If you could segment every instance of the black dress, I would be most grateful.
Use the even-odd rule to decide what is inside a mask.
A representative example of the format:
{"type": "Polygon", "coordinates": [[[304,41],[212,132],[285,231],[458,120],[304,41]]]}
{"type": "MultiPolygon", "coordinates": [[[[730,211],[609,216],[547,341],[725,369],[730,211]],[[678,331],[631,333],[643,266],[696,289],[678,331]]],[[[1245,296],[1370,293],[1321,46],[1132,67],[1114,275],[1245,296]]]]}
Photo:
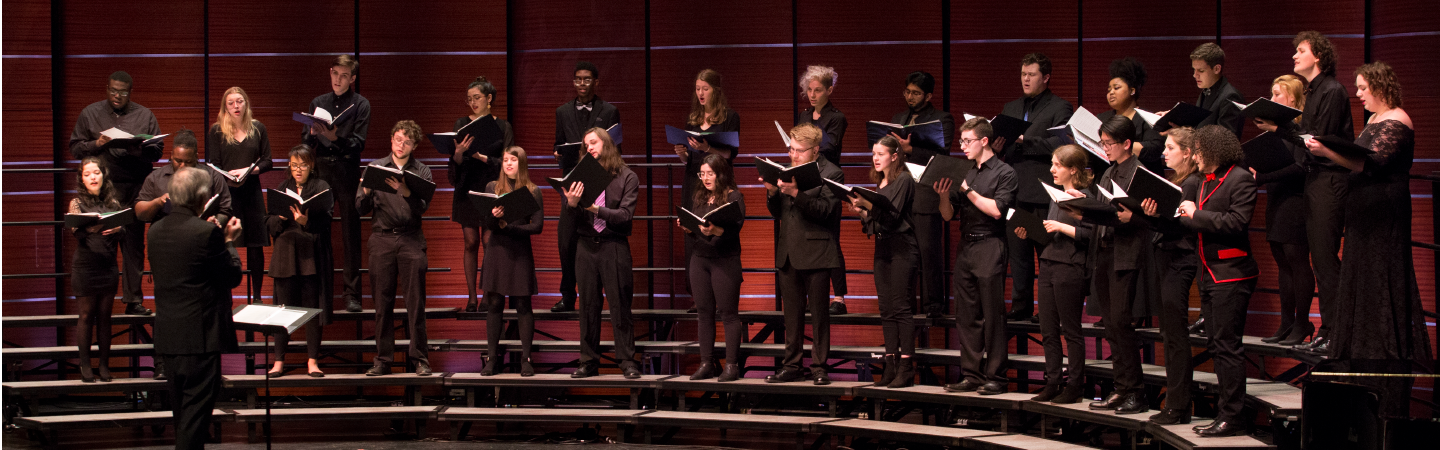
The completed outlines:
{"type": "MultiPolygon", "coordinates": [[[[113,297],[118,287],[118,274],[116,250],[126,231],[123,226],[119,231],[110,235],[102,235],[103,231],[92,233],[83,228],[78,228],[73,230],[78,242],[72,257],[71,270],[72,292],[77,296],[104,296],[113,297]]],[[[88,206],[76,199],[72,201],[72,211],[83,213],[100,213],[113,212],[110,208],[99,206],[88,206]]]]}
{"type": "MultiPolygon", "coordinates": [[[[486,234],[485,247],[480,286],[487,293],[494,293],[507,296],[534,296],[538,291],[531,237],[541,233],[543,229],[543,198],[537,190],[532,191],[540,208],[529,217],[523,218],[507,217],[507,227],[498,228],[498,221],[485,220],[486,234]]],[[[491,181],[485,187],[485,192],[494,193],[496,181],[491,181]]]]}
{"type": "MultiPolygon", "coordinates": [[[[474,204],[469,199],[469,191],[488,192],[482,189],[490,182],[495,180],[501,171],[502,157],[489,159],[486,163],[472,157],[465,158],[463,163],[458,164],[451,158],[447,159],[447,178],[455,190],[452,199],[452,221],[459,223],[464,227],[478,228],[485,215],[475,209],[474,204]]],[[[514,145],[513,129],[507,121],[496,117],[496,123],[504,135],[502,150],[514,145]]],[[[455,119],[454,132],[473,121],[468,116],[455,119]]],[[[472,142],[472,147],[481,144],[472,142]]]]}
{"type": "Polygon", "coordinates": [[[233,217],[240,219],[243,230],[241,238],[236,242],[236,247],[261,247],[270,245],[266,224],[266,204],[258,176],[273,169],[271,150],[266,127],[258,121],[254,121],[255,129],[244,141],[236,143],[228,143],[218,124],[212,126],[206,137],[206,162],[226,171],[245,168],[258,161],[255,171],[247,176],[243,185],[229,188],[233,217]]]}
{"type": "MultiPolygon", "coordinates": [[[[1350,363],[1353,371],[1402,371],[1408,373],[1413,368],[1426,369],[1430,367],[1431,354],[1410,244],[1412,212],[1408,174],[1413,161],[1415,143],[1413,130],[1396,119],[1367,124],[1355,143],[1377,151],[1366,159],[1363,171],[1351,177],[1345,204],[1344,256],[1342,260],[1333,334],[1332,360],[1350,363]]],[[[1387,392],[1381,414],[1392,416],[1408,416],[1408,383],[1395,392],[1385,379],[1374,384],[1384,384],[1387,392]]],[[[1357,382],[1374,381],[1361,377],[1357,382]]]]}

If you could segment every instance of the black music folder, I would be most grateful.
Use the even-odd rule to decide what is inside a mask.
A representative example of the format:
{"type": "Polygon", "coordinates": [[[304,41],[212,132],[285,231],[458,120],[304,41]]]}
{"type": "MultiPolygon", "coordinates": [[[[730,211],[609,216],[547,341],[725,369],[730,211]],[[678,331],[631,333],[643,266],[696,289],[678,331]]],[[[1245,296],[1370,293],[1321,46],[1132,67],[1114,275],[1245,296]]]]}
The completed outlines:
{"type": "Polygon", "coordinates": [[[1166,131],[1173,127],[1194,127],[1209,118],[1214,113],[1209,110],[1184,102],[1177,102],[1164,116],[1158,116],[1150,112],[1137,109],[1137,114],[1141,114],[1142,118],[1152,125],[1156,131],[1166,131]]]}
{"type": "Polygon", "coordinates": [[[872,211],[877,210],[895,211],[895,206],[891,204],[888,198],[876,191],[858,186],[848,185],[825,179],[826,187],[838,198],[845,202],[850,203],[851,193],[870,202],[873,206],[872,211]]]}
{"type": "Polygon", "coordinates": [[[873,145],[882,138],[892,133],[911,140],[911,145],[920,145],[928,147],[943,148],[947,147],[944,135],[943,123],[938,120],[910,125],[905,125],[876,121],[869,121],[866,125],[866,129],[868,145],[873,145]]]}
{"type": "Polygon", "coordinates": [[[106,230],[130,224],[137,221],[133,208],[128,208],[119,211],[104,213],[78,213],[66,214],[64,220],[66,228],[84,228],[100,224],[102,230],[106,230]]]}
{"type": "Polygon", "coordinates": [[[1247,105],[1232,101],[1236,106],[1240,108],[1242,116],[1248,118],[1259,118],[1269,120],[1275,123],[1280,123],[1293,120],[1301,115],[1303,111],[1288,106],[1273,102],[1267,98],[1261,97],[1247,105]]]}
{"type": "Polygon", "coordinates": [[[436,188],[435,183],[409,171],[403,171],[399,169],[373,165],[366,165],[362,174],[362,180],[361,187],[383,192],[398,193],[385,180],[400,176],[413,195],[428,201],[432,198],[436,188]]]}
{"type": "MultiPolygon", "coordinates": [[[[585,151],[585,144],[582,142],[575,142],[556,145],[554,151],[559,157],[558,161],[561,167],[572,167],[579,161],[581,153],[585,151]]],[[[617,123],[610,127],[607,131],[614,143],[618,146],[623,142],[623,136],[621,124],[617,123]]]]}
{"type": "Polygon", "coordinates": [[[469,192],[469,198],[487,219],[494,219],[492,212],[493,208],[498,206],[504,208],[504,212],[507,222],[526,219],[541,208],[531,190],[525,188],[521,188],[501,195],[483,192],[469,192]]]}
{"type": "Polygon", "coordinates": [[[329,189],[322,190],[318,193],[312,194],[309,199],[302,198],[300,194],[294,192],[288,189],[281,191],[271,189],[267,189],[267,208],[270,215],[275,215],[287,220],[292,220],[293,216],[290,209],[293,206],[297,207],[302,213],[308,216],[310,203],[320,198],[332,196],[329,189]]]}
{"type": "Polygon", "coordinates": [[[584,184],[584,191],[579,201],[579,206],[586,207],[592,205],[613,179],[615,176],[601,166],[598,161],[587,153],[582,153],[581,158],[575,168],[562,178],[547,177],[549,184],[564,196],[564,191],[575,183],[580,182],[584,184]]]}
{"type": "Polygon", "coordinates": [[[930,189],[934,184],[942,179],[949,178],[952,183],[952,189],[958,189],[968,174],[975,166],[975,162],[966,158],[960,158],[943,155],[934,155],[923,165],[906,162],[907,167],[915,181],[920,184],[922,189],[930,189]]]}
{"type": "Polygon", "coordinates": [[[468,157],[476,153],[480,153],[490,157],[500,157],[503,153],[504,135],[493,115],[487,115],[472,121],[454,132],[434,133],[428,135],[431,142],[440,153],[452,157],[458,144],[468,137],[473,139],[464,156],[468,157]]]}
{"type": "Polygon", "coordinates": [[[786,167],[765,158],[755,157],[756,168],[763,180],[768,183],[778,185],[778,181],[782,180],[799,184],[798,189],[802,191],[806,191],[823,185],[823,177],[819,174],[818,163],[814,161],[794,167],[786,167]]]}
{"type": "Polygon", "coordinates": [[[1286,145],[1286,140],[1277,133],[1264,132],[1241,145],[1244,155],[1243,166],[1254,169],[1258,173],[1267,173],[1276,171],[1297,163],[1294,155],[1286,145]]]}
{"type": "Polygon", "coordinates": [[[1051,242],[1052,236],[1045,230],[1042,218],[1030,212],[1023,210],[1009,209],[1007,214],[1005,227],[1008,234],[1018,236],[1015,231],[1016,228],[1025,228],[1027,236],[1024,239],[1029,239],[1042,246],[1047,245],[1051,242]]]}
{"type": "Polygon", "coordinates": [[[313,113],[308,113],[298,112],[292,113],[292,120],[303,124],[308,127],[315,124],[319,124],[327,128],[334,128],[336,124],[343,120],[348,118],[354,114],[354,103],[343,111],[333,116],[323,108],[317,107],[313,113]]]}
{"type": "Polygon", "coordinates": [[[696,234],[701,234],[700,225],[706,225],[713,226],[717,225],[723,228],[729,229],[739,224],[745,220],[737,203],[731,202],[722,205],[702,216],[698,215],[683,207],[677,207],[677,212],[681,225],[696,234]]]}
{"type": "Polygon", "coordinates": [[[1377,152],[1372,149],[1362,146],[1350,141],[1334,136],[1324,136],[1300,135],[1303,140],[1315,139],[1333,151],[1344,156],[1355,157],[1367,157],[1377,152]]]}

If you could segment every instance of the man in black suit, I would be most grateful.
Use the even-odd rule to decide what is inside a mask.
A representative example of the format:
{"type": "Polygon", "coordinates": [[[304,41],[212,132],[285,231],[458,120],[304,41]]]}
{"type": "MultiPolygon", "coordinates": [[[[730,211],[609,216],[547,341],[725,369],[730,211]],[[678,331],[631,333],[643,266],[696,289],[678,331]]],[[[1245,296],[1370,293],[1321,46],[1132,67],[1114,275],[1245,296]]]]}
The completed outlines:
{"type": "Polygon", "coordinates": [[[1195,105],[1213,112],[1210,116],[1195,127],[1197,129],[1204,126],[1213,124],[1222,126],[1236,136],[1240,135],[1244,117],[1235,102],[1243,102],[1243,96],[1227,79],[1223,74],[1226,53],[1216,43],[1205,43],[1196,48],[1190,55],[1194,79],[1201,92],[1195,105]]]}
{"type": "Polygon", "coordinates": [[[1214,356],[1216,374],[1220,385],[1216,419],[1211,425],[1193,428],[1202,437],[1229,436],[1242,433],[1246,427],[1240,416],[1244,406],[1246,365],[1242,340],[1249,302],[1257,284],[1258,266],[1250,250],[1249,226],[1256,201],[1256,184],[1250,171],[1236,166],[1244,157],[1239,141],[1223,127],[1212,125],[1197,130],[1194,137],[1197,164],[1205,176],[1196,202],[1186,201],[1180,207],[1180,223],[1199,234],[1199,251],[1203,267],[1199,285],[1210,354],[1214,356]]]}
{"type": "MultiPolygon", "coordinates": [[[[821,186],[801,191],[796,183],[779,180],[777,185],[762,181],[767,189],[767,208],[780,225],[776,233],[775,254],[785,318],[785,353],[781,370],[765,379],[770,383],[792,382],[804,378],[800,364],[803,356],[804,316],[807,306],[812,317],[813,340],[811,370],[816,385],[830,384],[827,372],[829,341],[829,321],[828,298],[831,270],[840,266],[839,246],[840,202],[827,188],[821,186]]],[[[816,161],[822,177],[840,183],[844,183],[844,173],[818,153],[823,131],[811,124],[802,124],[790,129],[791,144],[789,152],[792,167],[816,161]]]]}
{"type": "Polygon", "coordinates": [[[155,284],[156,313],[154,328],[157,339],[154,345],[156,355],[163,359],[167,371],[174,414],[177,449],[201,449],[206,441],[210,417],[221,382],[220,367],[222,353],[239,351],[230,312],[231,302],[230,290],[241,282],[241,267],[234,243],[241,233],[240,221],[232,217],[222,230],[217,222],[199,219],[196,214],[210,197],[211,177],[201,169],[181,168],[176,171],[169,188],[170,200],[175,204],[172,213],[151,225],[148,235],[151,246],[149,257],[155,284]]]}
{"type": "MultiPolygon", "coordinates": [[[[599,69],[591,62],[581,61],[575,67],[573,83],[576,90],[576,97],[556,109],[556,132],[555,145],[582,142],[586,131],[593,127],[608,129],[621,121],[617,107],[599,98],[596,93],[599,81],[599,69]]],[[[558,242],[562,271],[560,286],[561,299],[550,309],[554,312],[573,311],[577,294],[575,268],[577,237],[569,208],[561,208],[561,216],[558,225],[558,242]]],[[[561,165],[562,174],[568,173],[579,159],[563,159],[557,151],[556,158],[561,165]]]]}
{"type": "MultiPolygon", "coordinates": [[[[132,206],[146,177],[152,170],[152,163],[160,159],[164,145],[163,140],[151,145],[114,146],[105,147],[112,139],[100,133],[113,128],[136,135],[155,135],[161,132],[153,113],[147,108],[131,101],[133,78],[123,70],[110,74],[107,86],[107,98],[86,106],[80,113],[69,141],[70,154],[79,160],[94,155],[105,161],[109,174],[106,179],[111,182],[121,204],[126,207],[132,206]]],[[[120,245],[123,262],[122,272],[123,276],[122,302],[126,304],[125,314],[148,315],[153,312],[142,305],[141,277],[145,250],[145,229],[143,223],[136,222],[124,227],[126,231],[120,245]]]]}
{"type": "MultiPolygon", "coordinates": [[[[1054,94],[1048,88],[1052,67],[1049,58],[1039,52],[1024,55],[1021,62],[1021,77],[1023,96],[1004,105],[1001,114],[1031,122],[1031,126],[1014,142],[999,142],[1003,149],[999,152],[1002,160],[1014,169],[1019,184],[1014,209],[1029,211],[1039,217],[1047,217],[1050,198],[1036,180],[1051,181],[1050,171],[1052,151],[1064,143],[1060,138],[1051,135],[1048,129],[1067,123],[1073,111],[1072,105],[1054,94]]],[[[1034,314],[1034,282],[1036,277],[1035,262],[1043,247],[1035,245],[1034,241],[1017,237],[1012,233],[1007,233],[1010,272],[1013,283],[1009,320],[1039,320],[1034,314]]]]}
{"type": "MultiPolygon", "coordinates": [[[[916,189],[912,205],[911,220],[920,250],[919,268],[921,300],[917,306],[923,306],[931,318],[939,318],[945,314],[947,289],[944,282],[944,243],[945,221],[941,219],[939,212],[940,197],[930,189],[916,189]]],[[[942,122],[945,145],[940,147],[918,143],[912,145],[909,139],[899,139],[902,153],[906,154],[907,162],[925,165],[933,155],[949,155],[949,146],[954,138],[954,122],[951,114],[934,107],[930,102],[935,82],[932,75],[923,71],[916,71],[906,77],[903,95],[908,108],[896,114],[891,118],[891,123],[906,125],[938,121],[942,122]]]]}
{"type": "MultiPolygon", "coordinates": [[[[302,129],[302,143],[315,150],[316,160],[315,175],[332,186],[336,199],[354,198],[360,177],[359,159],[365,147],[371,111],[370,103],[353,88],[358,76],[358,60],[347,53],[334,58],[329,69],[331,92],[316,97],[310,103],[308,113],[318,108],[325,109],[334,117],[353,107],[352,115],[331,127],[316,125],[302,129]]],[[[343,272],[345,309],[350,312],[361,312],[360,274],[359,269],[361,264],[360,217],[352,202],[336,201],[343,252],[343,272]]]]}

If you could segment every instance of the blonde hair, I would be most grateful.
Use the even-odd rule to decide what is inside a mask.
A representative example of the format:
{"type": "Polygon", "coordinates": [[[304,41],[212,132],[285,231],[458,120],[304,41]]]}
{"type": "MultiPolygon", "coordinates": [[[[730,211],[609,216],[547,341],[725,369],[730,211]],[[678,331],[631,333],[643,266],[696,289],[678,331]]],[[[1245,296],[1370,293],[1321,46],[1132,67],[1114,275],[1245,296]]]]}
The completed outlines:
{"type": "Polygon", "coordinates": [[[838,75],[833,67],[813,65],[808,67],[805,73],[800,77],[799,84],[802,90],[807,88],[808,81],[813,80],[819,81],[824,87],[828,88],[833,87],[838,79],[838,75]]]}
{"type": "Polygon", "coordinates": [[[1184,163],[1182,167],[1174,169],[1174,173],[1170,179],[1172,183],[1180,184],[1190,175],[1197,171],[1198,167],[1193,158],[1195,152],[1194,129],[1190,127],[1176,127],[1168,130],[1168,139],[1174,139],[1177,145],[1191,156],[1182,160],[1184,163]]]}
{"type": "MultiPolygon", "coordinates": [[[[1304,82],[1298,76],[1291,74],[1287,74],[1275,78],[1271,85],[1280,85],[1291,98],[1295,100],[1295,108],[1303,111],[1306,102],[1304,82]]],[[[1301,116],[1297,116],[1293,121],[1300,124],[1301,116]]]]}
{"type": "Polygon", "coordinates": [[[248,135],[256,132],[257,128],[254,121],[249,97],[242,88],[236,86],[228,88],[222,96],[220,108],[217,114],[216,122],[227,144],[236,144],[240,142],[233,136],[242,129],[241,124],[244,124],[243,129],[248,135]],[[238,120],[231,120],[225,100],[232,94],[239,94],[244,102],[244,110],[238,120]]]}
{"type": "Polygon", "coordinates": [[[502,173],[497,179],[495,183],[495,194],[503,194],[511,192],[520,188],[530,189],[532,194],[538,194],[538,186],[529,178],[528,171],[528,164],[525,150],[518,146],[513,146],[506,149],[504,154],[516,157],[518,160],[516,178],[512,181],[502,173]]]}
{"type": "Polygon", "coordinates": [[[807,148],[819,145],[821,142],[823,134],[820,128],[810,123],[805,123],[793,127],[789,132],[791,139],[809,143],[806,147],[807,148]]]}

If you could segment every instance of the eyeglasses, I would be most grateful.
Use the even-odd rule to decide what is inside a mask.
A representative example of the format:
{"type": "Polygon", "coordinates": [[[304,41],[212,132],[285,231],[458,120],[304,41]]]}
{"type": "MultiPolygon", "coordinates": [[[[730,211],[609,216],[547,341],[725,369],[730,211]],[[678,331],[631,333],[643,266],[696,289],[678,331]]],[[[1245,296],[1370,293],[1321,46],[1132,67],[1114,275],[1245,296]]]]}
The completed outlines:
{"type": "Polygon", "coordinates": [[[594,83],[595,79],[591,78],[574,78],[573,82],[575,86],[589,86],[594,83]]]}
{"type": "Polygon", "coordinates": [[[467,102],[478,102],[485,98],[485,96],[483,95],[471,95],[473,96],[466,96],[467,102]]]}
{"type": "Polygon", "coordinates": [[[290,168],[295,169],[309,169],[312,167],[310,164],[304,163],[294,163],[289,165],[290,168]]]}
{"type": "Polygon", "coordinates": [[[1102,140],[1098,143],[1103,147],[1109,147],[1116,146],[1122,144],[1122,142],[1119,142],[1102,140]]]}
{"type": "Polygon", "coordinates": [[[131,91],[129,89],[123,90],[115,90],[117,89],[107,87],[107,92],[111,95],[117,95],[121,97],[127,97],[127,98],[131,95],[131,91]]]}
{"type": "Polygon", "coordinates": [[[962,146],[967,146],[971,144],[972,143],[976,143],[981,141],[983,139],[972,139],[962,138],[961,137],[960,142],[962,146]]]}

